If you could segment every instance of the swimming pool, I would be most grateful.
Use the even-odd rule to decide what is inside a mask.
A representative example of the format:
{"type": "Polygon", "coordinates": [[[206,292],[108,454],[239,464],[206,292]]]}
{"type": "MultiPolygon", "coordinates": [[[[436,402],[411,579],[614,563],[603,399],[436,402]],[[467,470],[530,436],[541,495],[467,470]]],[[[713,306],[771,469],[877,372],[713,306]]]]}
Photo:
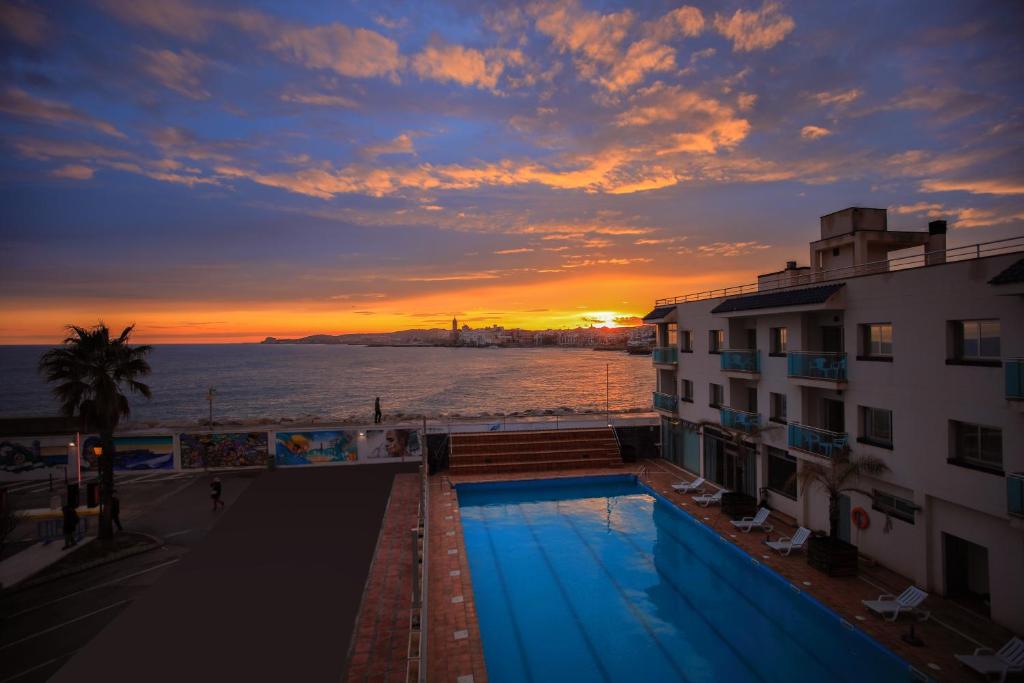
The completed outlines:
{"type": "Polygon", "coordinates": [[[457,489],[488,676],[491,682],[604,681],[608,682],[705,681],[913,681],[908,665],[774,572],[756,563],[746,554],[629,476],[616,476],[457,485],[457,489]]]}

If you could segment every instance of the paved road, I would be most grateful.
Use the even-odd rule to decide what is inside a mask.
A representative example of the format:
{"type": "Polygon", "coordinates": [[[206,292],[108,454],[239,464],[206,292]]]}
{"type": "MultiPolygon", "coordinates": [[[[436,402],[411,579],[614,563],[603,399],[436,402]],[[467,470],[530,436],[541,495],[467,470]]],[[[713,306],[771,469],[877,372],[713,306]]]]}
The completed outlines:
{"type": "MultiPolygon", "coordinates": [[[[128,484],[125,477],[118,484],[122,499],[122,519],[125,529],[155,534],[166,539],[167,545],[163,548],[80,574],[12,594],[0,596],[0,682],[37,683],[48,680],[75,652],[87,647],[93,637],[167,572],[192,548],[200,544],[213,527],[224,518],[258,473],[254,472],[220,473],[224,486],[225,510],[213,514],[208,494],[209,477],[198,473],[178,478],[172,473],[128,484]]],[[[36,499],[46,491],[24,493],[15,499],[27,507],[35,506],[36,499]]]]}

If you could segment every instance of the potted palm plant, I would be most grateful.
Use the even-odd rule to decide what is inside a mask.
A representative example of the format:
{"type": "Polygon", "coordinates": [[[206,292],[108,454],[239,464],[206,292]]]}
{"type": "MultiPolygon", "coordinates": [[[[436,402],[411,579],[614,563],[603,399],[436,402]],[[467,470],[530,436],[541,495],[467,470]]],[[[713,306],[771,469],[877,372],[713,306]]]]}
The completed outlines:
{"type": "Polygon", "coordinates": [[[804,460],[798,472],[794,475],[805,493],[816,486],[825,490],[829,499],[829,532],[827,536],[812,537],[808,542],[807,560],[809,565],[831,576],[856,575],[858,570],[858,547],[842,540],[838,536],[840,517],[840,498],[843,493],[856,492],[873,499],[873,494],[857,487],[859,480],[862,476],[875,477],[887,472],[889,468],[882,459],[869,455],[852,455],[848,446],[840,450],[826,463],[804,460]]]}

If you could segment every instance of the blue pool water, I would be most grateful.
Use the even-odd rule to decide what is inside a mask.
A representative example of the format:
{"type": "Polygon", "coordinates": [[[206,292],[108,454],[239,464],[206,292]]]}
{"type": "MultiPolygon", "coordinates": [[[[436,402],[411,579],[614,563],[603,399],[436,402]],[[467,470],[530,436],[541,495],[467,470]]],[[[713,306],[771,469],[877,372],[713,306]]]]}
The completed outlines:
{"type": "Polygon", "coordinates": [[[495,683],[566,681],[648,682],[829,681],[911,681],[908,665],[860,632],[842,624],[837,614],[788,584],[780,575],[752,562],[750,557],[628,476],[459,485],[457,490],[489,680],[495,683]]]}

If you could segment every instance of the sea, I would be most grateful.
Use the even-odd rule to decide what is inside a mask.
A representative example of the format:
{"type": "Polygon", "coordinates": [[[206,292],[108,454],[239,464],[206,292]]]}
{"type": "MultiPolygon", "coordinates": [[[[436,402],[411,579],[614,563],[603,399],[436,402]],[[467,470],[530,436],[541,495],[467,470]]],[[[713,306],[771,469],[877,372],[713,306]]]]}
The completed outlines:
{"type": "MultiPolygon", "coordinates": [[[[197,344],[193,345],[155,345],[149,357],[152,373],[143,380],[152,390],[152,399],[130,394],[131,415],[123,428],[197,425],[209,419],[208,389],[214,388],[214,421],[220,424],[265,424],[291,422],[363,423],[372,421],[374,398],[380,396],[385,421],[429,419],[438,420],[500,416],[521,417],[599,413],[648,413],[655,379],[650,357],[578,348],[469,348],[326,345],[197,344]]],[[[37,367],[46,346],[0,346],[0,417],[56,416],[59,409],[37,367]]]]}

